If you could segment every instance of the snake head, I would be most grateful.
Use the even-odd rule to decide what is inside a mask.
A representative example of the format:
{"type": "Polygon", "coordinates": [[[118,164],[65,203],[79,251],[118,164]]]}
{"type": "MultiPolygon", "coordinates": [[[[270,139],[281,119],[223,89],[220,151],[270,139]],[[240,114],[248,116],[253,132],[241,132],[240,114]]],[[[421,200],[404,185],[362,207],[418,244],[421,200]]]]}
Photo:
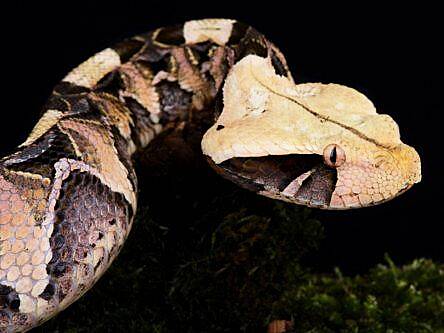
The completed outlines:
{"type": "Polygon", "coordinates": [[[224,88],[222,112],[216,122],[205,134],[202,141],[202,149],[213,167],[223,176],[246,188],[272,198],[324,209],[348,209],[378,204],[393,198],[421,180],[421,167],[419,155],[413,148],[401,142],[398,125],[390,116],[378,113],[370,100],[356,90],[337,84],[308,83],[296,85],[291,79],[276,74],[269,58],[249,55],[238,62],[228,75],[224,88]]]}

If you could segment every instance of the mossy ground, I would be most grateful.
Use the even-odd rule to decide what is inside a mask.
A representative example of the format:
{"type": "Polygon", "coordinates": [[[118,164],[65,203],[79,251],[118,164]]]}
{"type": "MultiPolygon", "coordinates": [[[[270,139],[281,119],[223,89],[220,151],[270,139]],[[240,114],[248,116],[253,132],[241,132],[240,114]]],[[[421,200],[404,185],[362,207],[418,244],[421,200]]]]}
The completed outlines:
{"type": "Polygon", "coordinates": [[[339,269],[324,274],[312,273],[306,255],[316,250],[323,237],[322,223],[312,218],[310,209],[280,203],[248,193],[221,179],[206,168],[196,169],[182,166],[142,178],[141,207],[130,236],[122,252],[109,270],[91,291],[68,309],[35,331],[50,332],[265,332],[265,328],[272,319],[286,319],[294,321],[294,332],[444,332],[444,267],[427,260],[417,260],[403,267],[396,267],[388,257],[385,264],[375,267],[366,275],[350,277],[342,276],[339,269]]]}

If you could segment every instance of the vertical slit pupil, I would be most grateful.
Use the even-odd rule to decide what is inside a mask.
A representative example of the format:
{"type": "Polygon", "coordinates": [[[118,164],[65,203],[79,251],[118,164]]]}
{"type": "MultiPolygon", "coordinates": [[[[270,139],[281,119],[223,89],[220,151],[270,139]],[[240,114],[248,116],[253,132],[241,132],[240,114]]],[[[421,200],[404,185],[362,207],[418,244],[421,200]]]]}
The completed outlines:
{"type": "Polygon", "coordinates": [[[333,148],[330,153],[330,160],[332,164],[336,164],[337,158],[337,154],[336,147],[333,147],[333,148]]]}

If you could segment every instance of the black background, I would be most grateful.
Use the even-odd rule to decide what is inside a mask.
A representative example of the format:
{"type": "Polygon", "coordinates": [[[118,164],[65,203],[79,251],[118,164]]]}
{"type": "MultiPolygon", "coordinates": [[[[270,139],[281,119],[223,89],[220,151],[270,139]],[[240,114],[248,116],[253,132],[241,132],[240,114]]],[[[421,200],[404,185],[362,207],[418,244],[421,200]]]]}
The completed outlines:
{"type": "Polygon", "coordinates": [[[126,37],[162,26],[204,17],[230,17],[249,23],[278,45],[286,56],[296,82],[322,81],[340,83],[357,89],[367,95],[381,112],[390,114],[399,124],[403,141],[415,147],[422,157],[423,181],[397,199],[382,205],[366,209],[338,212],[315,212],[326,228],[326,238],[316,259],[320,269],[338,266],[349,272],[362,272],[382,260],[385,252],[389,253],[396,263],[404,263],[416,257],[426,257],[444,261],[444,229],[442,225],[443,189],[442,172],[443,168],[442,87],[442,55],[438,53],[442,42],[442,25],[438,22],[438,9],[415,4],[396,7],[357,4],[352,6],[315,2],[309,6],[288,1],[236,2],[220,1],[194,2],[150,1],[136,2],[96,2],[84,3],[77,1],[39,4],[39,5],[16,4],[2,13],[10,20],[1,20],[2,42],[1,46],[2,80],[0,131],[0,153],[4,155],[24,140],[39,116],[40,109],[52,88],[69,70],[93,54],[126,37]]]}

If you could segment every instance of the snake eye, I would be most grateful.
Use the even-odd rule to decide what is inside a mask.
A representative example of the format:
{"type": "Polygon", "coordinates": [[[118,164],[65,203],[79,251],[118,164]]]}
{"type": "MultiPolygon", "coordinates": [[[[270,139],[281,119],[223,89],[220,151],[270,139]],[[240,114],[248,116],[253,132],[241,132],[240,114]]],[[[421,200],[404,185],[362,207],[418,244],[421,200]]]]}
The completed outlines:
{"type": "Polygon", "coordinates": [[[346,158],[344,150],[339,146],[335,144],[330,144],[324,148],[323,155],[324,161],[328,166],[336,168],[340,166],[345,162],[346,158]]]}

